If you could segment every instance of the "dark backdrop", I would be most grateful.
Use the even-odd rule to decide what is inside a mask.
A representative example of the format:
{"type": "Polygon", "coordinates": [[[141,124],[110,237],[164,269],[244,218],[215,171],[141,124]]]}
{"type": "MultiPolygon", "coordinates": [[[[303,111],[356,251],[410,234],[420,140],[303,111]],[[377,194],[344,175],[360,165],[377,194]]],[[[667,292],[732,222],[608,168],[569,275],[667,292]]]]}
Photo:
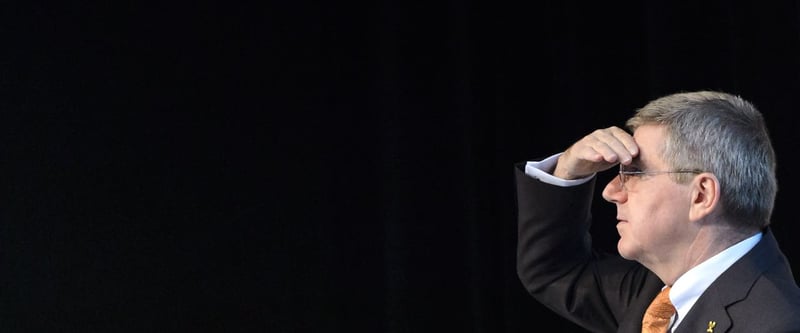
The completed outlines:
{"type": "MultiPolygon", "coordinates": [[[[556,153],[595,128],[622,124],[634,109],[661,95],[685,90],[718,89],[742,95],[761,108],[770,126],[779,161],[780,190],[773,221],[776,236],[800,274],[800,247],[795,244],[798,228],[791,212],[799,179],[792,160],[796,151],[800,80],[800,8],[794,0],[764,3],[655,1],[644,3],[553,1],[519,3],[504,1],[379,1],[363,3],[280,1],[245,3],[217,2],[23,2],[0,5],[0,158],[2,204],[0,230],[0,326],[3,332],[532,332],[554,325],[561,331],[582,332],[531,300],[516,277],[513,163],[556,153]]],[[[603,203],[597,192],[595,244],[612,252],[616,243],[613,205],[603,203]]],[[[600,174],[600,185],[613,175],[600,174]]]]}

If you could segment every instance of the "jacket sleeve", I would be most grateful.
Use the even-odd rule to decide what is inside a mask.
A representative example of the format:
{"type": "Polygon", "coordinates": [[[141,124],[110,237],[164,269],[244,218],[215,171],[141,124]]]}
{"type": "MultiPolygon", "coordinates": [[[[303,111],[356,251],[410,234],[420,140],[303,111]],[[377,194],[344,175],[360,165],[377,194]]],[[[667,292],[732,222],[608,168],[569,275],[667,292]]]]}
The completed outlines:
{"type": "Polygon", "coordinates": [[[517,250],[517,270],[519,277],[529,293],[537,293],[557,279],[588,261],[592,245],[589,230],[591,223],[591,208],[595,179],[581,185],[570,187],[561,187],[544,183],[525,174],[523,164],[517,164],[515,169],[516,177],[518,237],[517,250]]]}

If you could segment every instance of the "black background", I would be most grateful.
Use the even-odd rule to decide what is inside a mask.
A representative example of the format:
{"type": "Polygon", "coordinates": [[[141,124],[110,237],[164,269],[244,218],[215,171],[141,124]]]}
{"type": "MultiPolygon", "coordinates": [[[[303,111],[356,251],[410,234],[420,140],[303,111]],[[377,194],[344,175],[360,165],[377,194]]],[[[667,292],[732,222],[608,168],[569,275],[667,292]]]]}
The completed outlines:
{"type": "MultiPolygon", "coordinates": [[[[791,213],[798,178],[795,166],[800,80],[800,10],[796,1],[759,2],[630,2],[380,1],[360,3],[295,1],[250,2],[24,2],[0,5],[0,158],[2,204],[0,210],[0,326],[2,332],[533,332],[555,325],[561,332],[583,332],[532,300],[516,278],[513,163],[557,153],[593,129],[621,124],[635,109],[666,93],[715,88],[744,96],[764,112],[778,153],[779,195],[773,219],[775,234],[792,262],[800,260],[796,223],[791,213]]],[[[603,203],[598,189],[594,243],[613,252],[616,245],[613,205],[603,203]]],[[[600,174],[600,187],[614,175],[600,174]]]]}

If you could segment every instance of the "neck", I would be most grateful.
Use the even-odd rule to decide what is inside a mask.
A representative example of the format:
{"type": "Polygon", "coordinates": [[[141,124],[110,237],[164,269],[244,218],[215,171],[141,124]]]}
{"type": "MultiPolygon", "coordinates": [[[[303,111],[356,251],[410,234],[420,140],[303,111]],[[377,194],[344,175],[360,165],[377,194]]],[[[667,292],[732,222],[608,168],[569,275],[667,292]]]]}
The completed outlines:
{"type": "Polygon", "coordinates": [[[686,248],[686,250],[674,263],[673,268],[658,275],[667,285],[672,286],[676,280],[686,272],[734,245],[754,235],[758,231],[746,232],[735,229],[729,226],[715,225],[707,225],[698,229],[694,237],[686,248]]]}

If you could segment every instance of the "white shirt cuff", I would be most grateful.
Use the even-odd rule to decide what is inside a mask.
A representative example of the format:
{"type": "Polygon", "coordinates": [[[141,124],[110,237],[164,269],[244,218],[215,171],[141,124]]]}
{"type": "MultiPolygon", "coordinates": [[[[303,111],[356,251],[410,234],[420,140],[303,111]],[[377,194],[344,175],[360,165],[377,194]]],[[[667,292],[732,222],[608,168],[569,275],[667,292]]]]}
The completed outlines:
{"type": "Polygon", "coordinates": [[[541,161],[530,161],[526,163],[525,172],[527,175],[549,184],[563,187],[576,186],[587,182],[593,178],[594,174],[586,177],[572,180],[567,180],[553,176],[551,173],[555,168],[558,158],[562,153],[558,153],[547,158],[541,161]]]}

